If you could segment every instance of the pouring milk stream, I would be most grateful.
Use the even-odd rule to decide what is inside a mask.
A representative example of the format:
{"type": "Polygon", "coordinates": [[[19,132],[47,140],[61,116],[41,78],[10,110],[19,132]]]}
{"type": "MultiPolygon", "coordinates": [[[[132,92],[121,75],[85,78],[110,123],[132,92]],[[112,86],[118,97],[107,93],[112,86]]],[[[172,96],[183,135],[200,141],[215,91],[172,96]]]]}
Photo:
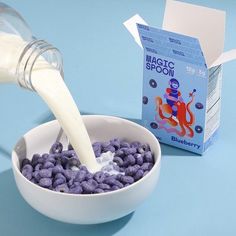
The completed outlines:
{"type": "Polygon", "coordinates": [[[13,82],[18,83],[23,87],[28,88],[37,92],[47,104],[59,122],[67,136],[82,164],[86,166],[90,172],[95,172],[101,169],[101,165],[97,163],[88,134],[79,111],[66,85],[58,68],[55,68],[54,64],[45,59],[44,54],[51,53],[50,56],[55,56],[55,48],[51,45],[42,40],[36,40],[32,35],[26,23],[16,11],[10,7],[0,2],[0,50],[1,54],[0,61],[0,82],[13,82]]]}

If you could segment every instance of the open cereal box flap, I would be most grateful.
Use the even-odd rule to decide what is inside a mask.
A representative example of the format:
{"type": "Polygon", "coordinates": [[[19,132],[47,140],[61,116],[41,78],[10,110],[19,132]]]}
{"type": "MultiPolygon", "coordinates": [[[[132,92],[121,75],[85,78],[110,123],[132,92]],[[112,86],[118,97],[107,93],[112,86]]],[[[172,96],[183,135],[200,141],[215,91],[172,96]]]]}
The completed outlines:
{"type": "MultiPolygon", "coordinates": [[[[167,0],[166,5],[163,23],[163,29],[165,30],[174,32],[193,37],[198,39],[200,43],[208,68],[210,68],[234,59],[236,59],[236,49],[231,50],[227,52],[223,52],[224,46],[225,22],[225,12],[219,10],[176,1],[171,0],[167,0]]],[[[137,14],[124,22],[125,26],[132,35],[140,47],[142,47],[137,28],[137,23],[147,25],[147,23],[137,14]]]]}
{"type": "Polygon", "coordinates": [[[137,14],[135,15],[123,23],[124,25],[134,38],[137,44],[141,47],[142,47],[141,41],[139,35],[137,27],[137,23],[139,24],[146,25],[147,25],[147,24],[144,19],[137,14]]]}
{"type": "Polygon", "coordinates": [[[198,39],[200,43],[208,68],[215,66],[236,58],[236,50],[231,51],[223,53],[224,47],[225,25],[225,12],[219,10],[176,1],[171,0],[167,0],[163,23],[163,29],[166,30],[194,37],[198,39]]]}

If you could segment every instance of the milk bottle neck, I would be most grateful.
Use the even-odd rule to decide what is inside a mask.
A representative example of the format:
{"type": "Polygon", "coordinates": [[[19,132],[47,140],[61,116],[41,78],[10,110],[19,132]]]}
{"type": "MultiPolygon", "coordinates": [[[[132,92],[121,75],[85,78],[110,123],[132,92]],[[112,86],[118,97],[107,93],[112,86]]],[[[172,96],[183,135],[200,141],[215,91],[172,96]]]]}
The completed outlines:
{"type": "Polygon", "coordinates": [[[34,70],[53,69],[55,69],[59,71],[63,79],[63,64],[61,55],[58,49],[56,48],[52,45],[43,40],[39,40],[35,39],[29,43],[25,46],[20,54],[16,68],[15,77],[16,75],[16,80],[21,87],[34,91],[35,91],[31,78],[31,76],[34,70]]]}

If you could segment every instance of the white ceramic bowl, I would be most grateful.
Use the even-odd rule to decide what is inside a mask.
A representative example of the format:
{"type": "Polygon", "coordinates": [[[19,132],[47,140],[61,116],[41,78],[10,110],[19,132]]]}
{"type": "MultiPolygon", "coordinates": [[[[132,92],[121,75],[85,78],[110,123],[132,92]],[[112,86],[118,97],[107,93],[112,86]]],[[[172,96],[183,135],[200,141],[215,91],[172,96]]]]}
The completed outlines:
{"type": "MultiPolygon", "coordinates": [[[[161,157],[161,152],[159,143],[153,134],[142,126],[127,120],[115,117],[94,115],[82,116],[87,128],[91,141],[107,141],[116,137],[122,138],[128,141],[138,141],[149,144],[153,153],[155,158],[155,162],[154,166],[150,172],[140,180],[133,184],[122,189],[111,192],[91,195],[81,195],[61,193],[56,192],[46,189],[40,187],[27,180],[21,173],[19,169],[21,160],[26,157],[30,159],[34,153],[43,153],[48,152],[50,147],[54,142],[60,130],[60,126],[56,120],[43,124],[31,130],[22,137],[16,145],[12,153],[12,158],[13,170],[17,186],[24,199],[35,209],[41,213],[51,218],[68,223],[83,224],[90,224],[101,223],[117,219],[126,215],[134,211],[150,194],[156,186],[159,177],[161,157]]],[[[66,144],[66,136],[63,134],[61,141],[66,144]]]]}

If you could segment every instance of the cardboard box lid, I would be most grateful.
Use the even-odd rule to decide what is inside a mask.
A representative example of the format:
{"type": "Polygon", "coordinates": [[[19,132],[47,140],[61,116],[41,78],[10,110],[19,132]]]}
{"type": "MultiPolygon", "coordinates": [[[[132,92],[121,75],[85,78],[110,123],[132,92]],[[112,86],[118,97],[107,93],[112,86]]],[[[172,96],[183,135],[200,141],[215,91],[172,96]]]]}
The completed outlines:
{"type": "Polygon", "coordinates": [[[142,45],[146,50],[148,52],[150,52],[167,57],[174,59],[183,61],[189,63],[195,64],[197,65],[206,67],[205,59],[202,52],[200,44],[198,39],[188,36],[168,31],[161,29],[156,29],[156,28],[140,24],[137,24],[137,27],[142,45]]]}
{"type": "MultiPolygon", "coordinates": [[[[164,15],[163,26],[164,30],[170,31],[197,38],[199,40],[208,68],[210,68],[234,59],[236,59],[236,49],[231,50],[227,52],[223,52],[224,48],[225,24],[225,13],[226,12],[214,9],[176,1],[170,0],[166,0],[166,6],[164,15]]],[[[144,25],[148,24],[137,14],[124,23],[125,26],[133,36],[136,42],[141,46],[141,42],[138,33],[136,24],[139,23],[144,25]]]]}

